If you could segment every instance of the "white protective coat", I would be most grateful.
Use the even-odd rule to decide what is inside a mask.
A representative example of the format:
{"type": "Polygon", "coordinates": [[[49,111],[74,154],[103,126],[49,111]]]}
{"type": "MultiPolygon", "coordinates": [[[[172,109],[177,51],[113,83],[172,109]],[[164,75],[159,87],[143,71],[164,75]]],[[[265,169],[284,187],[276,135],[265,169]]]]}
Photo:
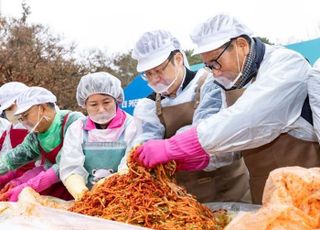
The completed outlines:
{"type": "MultiPolygon", "coordinates": [[[[140,144],[148,140],[155,139],[163,139],[165,130],[156,113],[156,104],[153,100],[146,98],[139,101],[134,111],[134,116],[136,121],[142,129],[134,140],[133,145],[140,144]]],[[[192,125],[186,126],[179,129],[177,133],[196,125],[201,122],[201,120],[205,119],[218,112],[223,106],[221,91],[220,87],[215,84],[212,75],[209,75],[206,80],[201,89],[200,99],[200,103],[194,114],[192,125]]],[[[175,105],[194,100],[195,94],[195,90],[198,81],[201,76],[206,73],[204,69],[200,69],[194,78],[184,90],[179,89],[176,98],[167,97],[161,101],[162,108],[163,107],[175,105]]],[[[211,171],[230,164],[236,159],[238,159],[238,152],[222,152],[211,157],[209,165],[204,169],[207,171],[211,171]]]]}
{"type": "MultiPolygon", "coordinates": [[[[142,128],[142,134],[137,137],[134,141],[135,144],[140,144],[147,140],[154,139],[163,139],[165,131],[164,127],[160,121],[156,113],[156,102],[148,98],[145,98],[138,101],[134,111],[134,116],[136,120],[142,128]]],[[[219,111],[221,107],[221,92],[218,86],[213,83],[211,74],[209,75],[206,80],[201,89],[201,99],[200,103],[204,104],[206,103],[202,98],[210,99],[212,106],[206,107],[199,105],[195,113],[195,117],[199,120],[207,114],[213,114],[219,111]],[[206,92],[209,91],[211,95],[204,95],[203,92],[206,92]],[[206,87],[210,87],[211,90],[204,90],[206,87]]],[[[184,77],[179,89],[178,90],[175,98],[167,97],[161,100],[161,106],[164,107],[181,104],[187,102],[194,100],[195,95],[195,91],[199,79],[203,74],[207,74],[204,69],[198,71],[193,80],[182,90],[182,87],[185,77],[184,77]]],[[[192,122],[197,124],[197,119],[192,122]]],[[[183,130],[188,127],[182,127],[183,130]]]]}
{"type": "MultiPolygon", "coordinates": [[[[66,133],[64,140],[64,147],[62,150],[60,164],[60,179],[64,182],[69,175],[75,174],[79,175],[83,177],[87,184],[88,173],[84,167],[85,156],[83,152],[82,146],[83,140],[83,122],[81,118],[70,125],[66,133]]],[[[126,142],[129,147],[136,133],[136,128],[132,115],[126,114],[127,116],[123,126],[115,129],[94,129],[88,132],[88,142],[106,142],[119,141],[121,140],[126,142]]],[[[126,160],[124,159],[120,162],[119,168],[125,168],[126,160]]]]}
{"type": "Polygon", "coordinates": [[[282,133],[287,133],[297,138],[309,141],[317,141],[313,128],[307,121],[300,117],[303,104],[307,94],[307,81],[311,68],[310,66],[301,55],[291,50],[280,47],[273,47],[266,45],[266,51],[258,73],[255,82],[248,86],[246,90],[233,106],[226,108],[204,120],[198,125],[197,129],[199,140],[202,146],[210,155],[214,156],[222,152],[229,152],[255,148],[271,142],[282,133]]]}
{"type": "Polygon", "coordinates": [[[320,68],[318,69],[314,68],[311,72],[308,82],[308,92],[309,96],[310,104],[313,114],[313,120],[315,132],[317,136],[318,140],[319,143],[320,141],[320,68]]]}

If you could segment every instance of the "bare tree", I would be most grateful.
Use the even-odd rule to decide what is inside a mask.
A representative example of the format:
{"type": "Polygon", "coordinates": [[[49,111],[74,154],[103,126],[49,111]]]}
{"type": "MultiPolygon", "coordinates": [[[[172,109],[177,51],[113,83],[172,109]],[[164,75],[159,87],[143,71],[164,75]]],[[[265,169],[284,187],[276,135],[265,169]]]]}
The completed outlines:
{"type": "Polygon", "coordinates": [[[48,32],[48,28],[38,25],[28,25],[27,20],[30,10],[27,6],[23,4],[23,14],[20,19],[8,18],[0,18],[0,83],[15,81],[23,82],[30,86],[42,86],[52,91],[58,97],[58,103],[65,107],[72,108],[76,108],[75,97],[75,90],[81,75],[87,71],[84,67],[80,65],[71,57],[75,48],[73,44],[67,48],[59,45],[61,41],[59,37],[54,37],[48,32]]]}

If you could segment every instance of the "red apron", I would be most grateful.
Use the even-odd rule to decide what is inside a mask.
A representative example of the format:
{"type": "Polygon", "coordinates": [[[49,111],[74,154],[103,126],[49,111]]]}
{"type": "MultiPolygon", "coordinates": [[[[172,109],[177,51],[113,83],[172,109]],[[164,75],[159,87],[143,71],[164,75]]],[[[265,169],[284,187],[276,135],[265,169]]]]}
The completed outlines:
{"type": "Polygon", "coordinates": [[[0,139],[0,148],[1,150],[6,136],[8,134],[6,133],[8,132],[4,131],[1,136],[0,139]]]}
{"type": "MultiPolygon", "coordinates": [[[[54,164],[56,163],[56,157],[61,149],[63,145],[63,141],[64,135],[63,131],[68,117],[68,114],[64,117],[61,130],[61,134],[62,140],[60,144],[52,150],[50,152],[46,152],[41,146],[39,143],[39,147],[41,156],[41,165],[43,165],[46,159],[47,160],[54,164]]],[[[61,181],[54,184],[51,187],[39,193],[42,195],[48,195],[52,196],[66,200],[72,200],[73,198],[61,181]]]]}
{"type": "MultiPolygon", "coordinates": [[[[24,129],[14,129],[12,125],[10,129],[10,140],[12,148],[16,148],[15,147],[23,142],[25,138],[28,134],[28,130],[24,129]]],[[[20,167],[20,168],[16,170],[17,176],[15,177],[19,177],[22,175],[27,171],[35,167],[34,162],[32,162],[20,167]]]]}

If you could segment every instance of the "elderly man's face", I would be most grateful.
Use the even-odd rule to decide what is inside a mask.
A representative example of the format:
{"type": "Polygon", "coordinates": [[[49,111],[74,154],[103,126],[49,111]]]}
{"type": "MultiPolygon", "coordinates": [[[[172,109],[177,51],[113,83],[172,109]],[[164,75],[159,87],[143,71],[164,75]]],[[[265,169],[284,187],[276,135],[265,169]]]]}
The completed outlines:
{"type": "Polygon", "coordinates": [[[35,105],[31,107],[31,108],[24,112],[18,115],[17,114],[18,120],[18,121],[22,123],[22,125],[30,131],[32,130],[36,132],[42,132],[43,130],[42,124],[41,123],[43,116],[43,110],[40,105],[35,105]]]}
{"type": "Polygon", "coordinates": [[[169,56],[163,63],[158,66],[154,68],[144,72],[144,77],[148,82],[149,85],[155,87],[159,84],[161,84],[165,86],[170,86],[167,90],[169,94],[174,91],[176,91],[180,84],[182,79],[183,72],[184,66],[183,60],[183,56],[179,51],[178,53],[174,53],[169,56]]]}
{"type": "Polygon", "coordinates": [[[215,78],[224,78],[230,81],[234,80],[242,69],[247,55],[249,52],[249,45],[247,41],[243,38],[239,37],[239,38],[233,40],[225,44],[217,49],[201,54],[201,57],[207,68],[211,70],[215,78]]]}

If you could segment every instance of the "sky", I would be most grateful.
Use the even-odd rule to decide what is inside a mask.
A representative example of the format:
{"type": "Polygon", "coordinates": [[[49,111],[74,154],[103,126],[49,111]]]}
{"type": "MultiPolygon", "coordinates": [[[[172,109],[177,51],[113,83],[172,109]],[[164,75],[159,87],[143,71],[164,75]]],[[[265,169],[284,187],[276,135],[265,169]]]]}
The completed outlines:
{"type": "MultiPolygon", "coordinates": [[[[159,29],[169,30],[180,42],[184,49],[192,49],[193,45],[189,35],[196,25],[219,13],[225,13],[235,16],[253,30],[256,36],[266,37],[273,43],[285,45],[320,37],[320,0],[293,0],[289,1],[273,0],[264,1],[256,0],[199,0],[193,1],[169,0],[45,0],[25,0],[31,8],[30,23],[40,23],[49,27],[52,33],[61,36],[66,43],[75,42],[78,46],[78,50],[100,49],[109,53],[126,52],[134,47],[135,43],[144,32],[159,29]]],[[[2,16],[20,17],[22,12],[21,4],[22,0],[0,0],[0,11],[2,16]]]]}

